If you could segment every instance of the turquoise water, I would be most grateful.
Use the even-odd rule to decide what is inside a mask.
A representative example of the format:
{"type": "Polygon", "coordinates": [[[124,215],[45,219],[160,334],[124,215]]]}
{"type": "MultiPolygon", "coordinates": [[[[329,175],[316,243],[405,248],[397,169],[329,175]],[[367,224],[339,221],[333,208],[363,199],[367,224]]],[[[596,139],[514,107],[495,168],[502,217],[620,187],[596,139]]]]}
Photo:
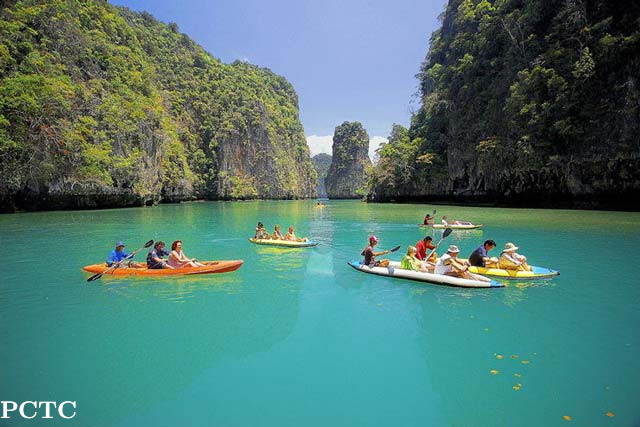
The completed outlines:
{"type": "Polygon", "coordinates": [[[82,425],[103,426],[177,425],[272,426],[294,425],[513,426],[566,425],[565,414],[577,426],[632,425],[640,424],[640,372],[637,361],[640,354],[640,282],[635,272],[640,246],[640,217],[639,213],[500,209],[418,205],[379,205],[348,201],[330,202],[321,210],[310,201],[193,203],[146,208],[77,212],[32,213],[0,216],[0,400],[77,401],[77,416],[72,420],[22,420],[15,415],[0,425],[82,425]],[[561,270],[559,278],[509,285],[500,289],[459,289],[362,274],[345,263],[358,256],[371,232],[381,237],[380,248],[416,243],[424,231],[415,225],[432,209],[449,216],[485,224],[483,231],[454,232],[445,243],[459,245],[464,256],[486,239],[517,243],[533,264],[561,270]],[[244,265],[236,272],[219,275],[159,280],[106,278],[88,284],[80,267],[103,260],[115,240],[124,239],[131,251],[150,239],[170,241],[182,238],[186,255],[203,259],[244,259],[244,265]],[[312,236],[320,245],[310,249],[283,249],[251,245],[247,240],[259,219],[269,226],[294,224],[298,235],[312,236]]]}

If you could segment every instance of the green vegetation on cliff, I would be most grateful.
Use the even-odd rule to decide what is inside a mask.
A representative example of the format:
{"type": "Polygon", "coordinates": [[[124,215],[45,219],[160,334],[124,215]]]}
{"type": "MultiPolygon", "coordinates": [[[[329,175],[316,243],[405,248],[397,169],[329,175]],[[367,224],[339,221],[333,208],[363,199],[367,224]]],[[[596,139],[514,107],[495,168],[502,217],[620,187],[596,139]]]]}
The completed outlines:
{"type": "Polygon", "coordinates": [[[368,156],[369,136],[360,122],[345,122],[335,128],[332,147],[332,160],[325,181],[327,193],[329,198],[341,199],[362,197],[365,191],[366,177],[371,166],[371,162],[368,156]]]}
{"type": "Polygon", "coordinates": [[[320,153],[312,157],[312,161],[314,165],[316,171],[317,177],[317,191],[319,197],[327,197],[325,182],[326,177],[330,166],[332,161],[332,156],[328,154],[324,153],[320,153]]]}
{"type": "Polygon", "coordinates": [[[241,62],[227,65],[214,58],[178,30],[177,25],[160,23],[150,15],[112,6],[104,1],[54,0],[44,3],[32,0],[6,2],[0,12],[0,181],[0,198],[3,210],[66,207],[121,206],[195,198],[287,198],[315,196],[315,177],[298,112],[297,96],[292,86],[283,78],[265,69],[241,62]]]}
{"type": "Polygon", "coordinates": [[[380,152],[380,160],[370,180],[369,198],[375,200],[404,199],[451,199],[533,204],[541,201],[574,206],[630,206],[640,193],[640,6],[638,2],[609,2],[602,0],[495,0],[450,0],[441,18],[443,27],[432,34],[430,49],[419,74],[422,106],[413,117],[408,133],[394,127],[389,143],[380,152]]]}

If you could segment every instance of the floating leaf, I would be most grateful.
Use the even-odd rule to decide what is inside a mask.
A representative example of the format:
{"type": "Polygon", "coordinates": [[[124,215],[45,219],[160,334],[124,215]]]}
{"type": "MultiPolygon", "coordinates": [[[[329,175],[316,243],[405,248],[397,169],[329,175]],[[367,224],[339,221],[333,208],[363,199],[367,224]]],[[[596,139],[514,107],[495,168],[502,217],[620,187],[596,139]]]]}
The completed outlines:
{"type": "Polygon", "coordinates": [[[569,415],[565,415],[564,414],[563,419],[567,421],[571,421],[571,417],[569,415]]]}

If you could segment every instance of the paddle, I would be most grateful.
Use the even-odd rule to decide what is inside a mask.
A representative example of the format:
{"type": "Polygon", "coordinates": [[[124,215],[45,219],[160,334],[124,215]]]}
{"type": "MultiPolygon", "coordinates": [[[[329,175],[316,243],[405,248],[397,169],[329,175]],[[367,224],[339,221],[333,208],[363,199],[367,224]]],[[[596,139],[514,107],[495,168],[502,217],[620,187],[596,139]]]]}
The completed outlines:
{"type": "Polygon", "coordinates": [[[452,230],[451,228],[446,228],[443,233],[443,234],[441,238],[435,246],[435,248],[431,250],[431,252],[425,257],[425,261],[429,260],[429,259],[433,253],[442,241],[451,234],[452,230]]]}
{"type": "Polygon", "coordinates": [[[133,256],[143,249],[150,247],[155,242],[152,240],[150,240],[142,247],[134,251],[126,257],[120,261],[116,263],[112,264],[112,266],[100,273],[96,273],[96,274],[88,278],[87,281],[88,282],[94,281],[98,279],[108,272],[114,269],[119,267],[123,262],[129,259],[133,258],[133,256]]]}
{"type": "Polygon", "coordinates": [[[389,253],[394,252],[400,249],[401,246],[399,245],[393,248],[388,251],[389,253]]]}

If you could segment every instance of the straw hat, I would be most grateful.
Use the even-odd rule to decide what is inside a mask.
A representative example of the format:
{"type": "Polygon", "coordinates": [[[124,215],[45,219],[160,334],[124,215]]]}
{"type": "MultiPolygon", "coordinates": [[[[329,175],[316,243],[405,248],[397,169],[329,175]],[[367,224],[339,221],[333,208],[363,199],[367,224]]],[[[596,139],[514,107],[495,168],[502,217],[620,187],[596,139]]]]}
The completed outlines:
{"type": "Polygon", "coordinates": [[[458,253],[460,252],[459,248],[455,245],[450,245],[448,249],[448,252],[453,253],[458,253]]]}
{"type": "Polygon", "coordinates": [[[504,248],[503,251],[504,252],[511,252],[515,251],[519,249],[514,243],[508,242],[510,243],[506,243],[504,248]]]}

